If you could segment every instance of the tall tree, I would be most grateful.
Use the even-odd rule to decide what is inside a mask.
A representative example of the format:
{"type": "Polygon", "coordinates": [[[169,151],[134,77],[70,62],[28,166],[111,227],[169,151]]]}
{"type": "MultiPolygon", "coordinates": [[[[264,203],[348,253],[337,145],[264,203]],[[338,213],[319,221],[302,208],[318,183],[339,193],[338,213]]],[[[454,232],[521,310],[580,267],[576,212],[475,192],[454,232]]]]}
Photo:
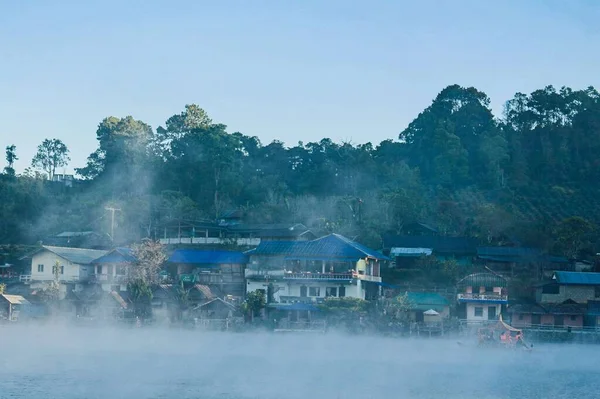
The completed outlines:
{"type": "Polygon", "coordinates": [[[10,145],[6,147],[6,159],[7,165],[4,169],[4,171],[7,175],[11,176],[15,176],[14,163],[18,158],[16,154],[16,146],[14,145],[10,145]]]}
{"type": "Polygon", "coordinates": [[[68,147],[59,139],[46,139],[38,146],[38,150],[32,161],[32,166],[46,172],[49,180],[52,180],[55,174],[57,168],[66,166],[70,160],[68,147]]]}

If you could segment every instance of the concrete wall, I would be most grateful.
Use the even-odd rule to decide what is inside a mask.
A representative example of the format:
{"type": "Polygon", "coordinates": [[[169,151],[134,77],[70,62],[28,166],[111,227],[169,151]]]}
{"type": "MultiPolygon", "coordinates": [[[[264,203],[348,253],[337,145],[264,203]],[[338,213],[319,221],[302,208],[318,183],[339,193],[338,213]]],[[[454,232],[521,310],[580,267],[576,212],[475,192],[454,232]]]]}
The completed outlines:
{"type": "Polygon", "coordinates": [[[49,251],[45,250],[33,256],[31,266],[31,275],[32,281],[50,281],[54,279],[53,268],[58,261],[59,266],[64,266],[64,273],[59,275],[60,281],[76,281],[87,278],[90,274],[90,269],[92,274],[94,269],[90,266],[82,266],[70,262],[49,251]],[[38,272],[38,265],[43,265],[43,272],[38,272]]]}
{"type": "Polygon", "coordinates": [[[466,317],[468,321],[488,321],[489,307],[496,307],[496,317],[497,319],[501,312],[501,304],[490,304],[480,303],[476,304],[472,303],[466,303],[466,317]],[[478,307],[483,308],[483,312],[482,316],[475,316],[475,308],[478,307]]]}
{"type": "Polygon", "coordinates": [[[536,299],[538,303],[561,303],[569,299],[579,303],[587,303],[587,301],[597,299],[595,295],[595,286],[560,285],[558,294],[545,294],[542,292],[542,288],[538,288],[536,292],[536,299]]]}

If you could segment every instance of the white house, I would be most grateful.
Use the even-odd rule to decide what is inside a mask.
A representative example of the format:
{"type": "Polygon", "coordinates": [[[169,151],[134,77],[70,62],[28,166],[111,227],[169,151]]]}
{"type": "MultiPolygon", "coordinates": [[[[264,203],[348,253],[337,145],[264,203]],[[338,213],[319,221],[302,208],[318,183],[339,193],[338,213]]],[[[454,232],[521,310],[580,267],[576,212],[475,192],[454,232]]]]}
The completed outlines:
{"type": "Polygon", "coordinates": [[[247,292],[262,290],[267,297],[269,304],[282,304],[319,302],[328,297],[349,297],[363,299],[375,299],[379,297],[381,281],[380,273],[382,262],[389,260],[385,256],[335,233],[321,238],[305,242],[277,241],[264,241],[255,249],[247,252],[250,258],[250,262],[245,271],[247,292]]]}
{"type": "Polygon", "coordinates": [[[63,291],[66,292],[66,284],[72,284],[76,285],[89,281],[94,275],[93,261],[105,255],[108,251],[85,249],[47,246],[43,246],[27,256],[31,258],[31,277],[30,279],[32,288],[43,288],[49,282],[55,280],[55,268],[58,267],[58,278],[61,284],[63,291]]]}
{"type": "Polygon", "coordinates": [[[497,320],[503,309],[502,307],[507,305],[508,301],[508,297],[506,291],[507,283],[506,279],[499,275],[490,273],[477,273],[467,276],[458,282],[458,287],[459,291],[457,298],[459,305],[463,309],[463,314],[467,322],[474,322],[478,323],[493,320],[497,320]]]}

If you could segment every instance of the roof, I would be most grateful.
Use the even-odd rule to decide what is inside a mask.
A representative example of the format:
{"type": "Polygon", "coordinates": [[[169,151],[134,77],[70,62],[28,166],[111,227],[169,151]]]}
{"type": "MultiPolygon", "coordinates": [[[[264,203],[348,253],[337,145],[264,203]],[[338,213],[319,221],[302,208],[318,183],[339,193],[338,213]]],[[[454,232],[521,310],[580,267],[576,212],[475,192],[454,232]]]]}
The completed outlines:
{"type": "Polygon", "coordinates": [[[116,248],[108,252],[108,253],[92,262],[96,264],[119,263],[132,263],[136,261],[136,258],[133,254],[133,250],[129,248],[122,247],[116,248]]]}
{"type": "Polygon", "coordinates": [[[431,255],[433,250],[430,248],[399,248],[393,247],[390,251],[390,255],[398,257],[419,257],[423,255],[427,256],[431,255]]]}
{"type": "Polygon", "coordinates": [[[426,311],[432,309],[438,311],[438,312],[443,310],[443,308],[449,306],[449,301],[438,293],[428,292],[406,292],[407,298],[410,303],[411,310],[417,310],[426,311]]]}
{"type": "Polygon", "coordinates": [[[535,248],[517,247],[480,247],[476,249],[478,257],[485,260],[514,263],[529,262],[539,260],[542,255],[541,250],[535,248]]]}
{"type": "Polygon", "coordinates": [[[384,248],[430,248],[435,253],[473,254],[475,254],[478,243],[476,239],[465,237],[428,236],[400,236],[387,234],[383,236],[384,248]]]}
{"type": "Polygon", "coordinates": [[[557,282],[562,285],[594,285],[592,286],[600,285],[600,273],[578,272],[556,271],[553,276],[553,280],[557,282]]]}
{"type": "Polygon", "coordinates": [[[235,225],[231,225],[227,228],[230,233],[244,234],[252,234],[258,237],[266,237],[293,238],[301,236],[305,234],[313,234],[309,228],[302,224],[239,224],[235,225]]]}
{"type": "Polygon", "coordinates": [[[194,310],[197,310],[214,303],[219,303],[224,305],[228,308],[234,311],[238,309],[233,305],[219,298],[213,298],[195,307],[194,310]]]}
{"type": "Polygon", "coordinates": [[[108,252],[103,250],[83,249],[77,248],[60,247],[48,246],[44,246],[40,248],[34,253],[38,253],[44,250],[51,252],[64,259],[76,264],[84,264],[82,265],[91,264],[95,260],[105,255],[108,252]]]}
{"type": "Polygon", "coordinates": [[[291,260],[327,260],[331,259],[350,260],[355,261],[366,257],[383,260],[388,260],[390,259],[379,252],[337,234],[330,234],[330,235],[310,241],[300,242],[284,242],[280,241],[274,242],[261,242],[258,247],[247,253],[253,255],[284,256],[291,260]]]}
{"type": "Polygon", "coordinates": [[[248,258],[246,254],[236,251],[212,250],[180,249],[174,251],[168,259],[168,262],[184,264],[244,264],[248,263],[248,258]]]}
{"type": "Polygon", "coordinates": [[[16,305],[21,305],[21,304],[25,305],[29,305],[31,303],[30,302],[26,300],[23,296],[17,295],[2,294],[1,296],[11,304],[16,305]]]}
{"type": "Polygon", "coordinates": [[[517,304],[510,307],[508,311],[511,313],[524,314],[535,314],[576,315],[582,315],[586,313],[589,305],[581,304],[568,300],[562,303],[543,303],[517,304]]]}
{"type": "Polygon", "coordinates": [[[212,293],[211,288],[206,285],[196,284],[194,287],[200,292],[204,295],[205,298],[210,299],[217,297],[212,293]]]}
{"type": "Polygon", "coordinates": [[[87,231],[73,232],[67,231],[58,234],[54,237],[60,238],[64,238],[79,237],[94,235],[98,235],[99,234],[93,231],[87,231]]]}
{"type": "Polygon", "coordinates": [[[457,284],[460,287],[465,287],[469,286],[474,287],[507,287],[507,280],[503,277],[499,275],[490,273],[476,273],[467,276],[460,280],[457,284]]]}

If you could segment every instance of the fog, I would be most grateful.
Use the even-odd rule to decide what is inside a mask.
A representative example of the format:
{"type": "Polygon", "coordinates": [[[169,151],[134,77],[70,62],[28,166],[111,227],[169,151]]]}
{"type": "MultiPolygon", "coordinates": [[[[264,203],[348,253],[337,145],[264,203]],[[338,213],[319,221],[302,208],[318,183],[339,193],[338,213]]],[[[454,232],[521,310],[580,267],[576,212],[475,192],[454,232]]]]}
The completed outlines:
{"type": "Polygon", "coordinates": [[[477,349],[473,346],[459,346],[456,339],[399,339],[331,334],[319,335],[279,335],[267,333],[210,333],[197,331],[147,329],[122,329],[46,326],[38,328],[0,327],[0,398],[171,398],[291,398],[464,398],[494,399],[499,398],[596,398],[600,388],[600,375],[596,359],[600,351],[597,346],[562,345],[538,345],[532,353],[477,349]]]}

